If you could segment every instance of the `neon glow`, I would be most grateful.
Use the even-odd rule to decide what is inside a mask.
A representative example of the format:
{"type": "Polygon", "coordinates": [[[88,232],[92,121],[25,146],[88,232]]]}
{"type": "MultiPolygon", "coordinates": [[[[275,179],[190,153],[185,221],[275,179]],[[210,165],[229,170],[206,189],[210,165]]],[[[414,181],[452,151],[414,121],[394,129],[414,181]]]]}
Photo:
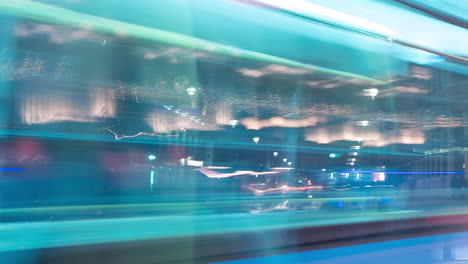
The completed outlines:
{"type": "Polygon", "coordinates": [[[25,169],[23,168],[0,168],[0,172],[14,172],[21,171],[25,171],[25,169]]]}
{"type": "MultiPolygon", "coordinates": [[[[419,175],[438,174],[466,174],[463,172],[458,171],[454,171],[438,172],[432,171],[430,172],[385,172],[385,174],[408,175],[419,175]]],[[[359,173],[381,173],[381,171],[358,171],[342,170],[344,171],[339,171],[337,172],[344,173],[350,173],[354,172],[359,173]]]]}

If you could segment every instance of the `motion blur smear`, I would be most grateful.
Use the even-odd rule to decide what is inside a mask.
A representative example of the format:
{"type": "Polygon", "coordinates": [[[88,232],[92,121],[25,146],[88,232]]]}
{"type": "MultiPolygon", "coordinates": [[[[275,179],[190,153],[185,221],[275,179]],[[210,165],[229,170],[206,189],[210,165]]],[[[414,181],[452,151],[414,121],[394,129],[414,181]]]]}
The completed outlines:
{"type": "Polygon", "coordinates": [[[468,259],[468,175],[468,1],[458,0],[405,0],[391,1],[369,0],[170,0],[0,0],[0,263],[56,263],[451,263],[468,259]]]}

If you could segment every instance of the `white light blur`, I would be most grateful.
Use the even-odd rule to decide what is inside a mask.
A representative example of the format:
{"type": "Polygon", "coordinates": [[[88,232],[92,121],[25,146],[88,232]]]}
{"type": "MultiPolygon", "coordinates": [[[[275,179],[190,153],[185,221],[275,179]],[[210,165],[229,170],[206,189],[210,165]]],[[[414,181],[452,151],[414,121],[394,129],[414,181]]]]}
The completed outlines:
{"type": "Polygon", "coordinates": [[[242,69],[238,70],[238,72],[245,76],[249,77],[253,77],[255,78],[260,77],[266,74],[266,73],[260,70],[249,69],[245,68],[247,69],[242,69]]]}
{"type": "Polygon", "coordinates": [[[320,169],[323,171],[326,171],[326,169],[324,168],[320,169]]]}
{"type": "Polygon", "coordinates": [[[229,169],[233,167],[221,166],[207,166],[204,168],[211,169],[229,169]]]}
{"type": "MultiPolygon", "coordinates": [[[[292,191],[293,192],[297,191],[318,190],[322,190],[324,186],[315,185],[317,186],[315,186],[293,187],[285,185],[275,188],[262,189],[258,189],[251,185],[243,187],[253,192],[258,195],[262,195],[263,194],[279,192],[280,191],[284,193],[288,191],[292,191]]],[[[307,197],[312,198],[312,194],[307,197]]],[[[285,203],[287,202],[286,200],[285,203]]]]}
{"type": "Polygon", "coordinates": [[[349,27],[353,27],[360,30],[364,30],[369,32],[382,34],[388,36],[396,35],[395,31],[389,28],[369,20],[332,9],[313,3],[303,0],[254,0],[257,2],[269,5],[302,15],[326,20],[332,23],[340,24],[349,27]]]}
{"type": "Polygon", "coordinates": [[[187,159],[186,164],[188,166],[199,167],[203,167],[204,162],[203,161],[199,161],[195,160],[187,159]]]}
{"type": "Polygon", "coordinates": [[[292,162],[287,162],[288,166],[291,166],[292,164],[292,162]]]}
{"type": "Polygon", "coordinates": [[[257,144],[259,142],[260,138],[259,137],[256,137],[252,138],[253,142],[255,142],[257,144]]]}
{"type": "Polygon", "coordinates": [[[283,158],[283,162],[287,162],[288,159],[287,158],[283,158]]]}
{"type": "Polygon", "coordinates": [[[189,87],[188,89],[187,87],[187,93],[191,96],[195,95],[195,94],[197,90],[197,89],[193,87],[189,87]]]}
{"type": "Polygon", "coordinates": [[[208,169],[206,166],[205,168],[201,168],[197,169],[196,170],[202,173],[209,178],[226,178],[245,175],[250,176],[269,175],[281,173],[281,171],[270,171],[258,172],[245,170],[241,170],[230,173],[222,173],[208,169]]]}
{"type": "Polygon", "coordinates": [[[304,74],[309,72],[312,70],[307,69],[303,69],[281,65],[273,64],[271,64],[267,66],[260,69],[256,69],[244,68],[238,70],[238,72],[245,76],[254,78],[258,78],[267,75],[275,75],[279,74],[296,75],[304,74]]]}
{"type": "Polygon", "coordinates": [[[277,152],[273,152],[273,156],[276,157],[277,157],[279,153],[277,152]]]}
{"type": "MultiPolygon", "coordinates": [[[[330,128],[325,128],[311,129],[307,131],[305,137],[306,141],[316,142],[320,144],[328,144],[332,142],[344,140],[362,142],[362,145],[367,146],[381,147],[392,144],[423,144],[425,141],[425,137],[424,132],[418,129],[404,129],[398,130],[398,133],[387,134],[386,132],[380,132],[377,128],[372,129],[370,128],[363,131],[348,124],[337,129],[336,127],[330,128]]],[[[356,145],[351,147],[351,149],[360,149],[361,147],[356,145]]]]}
{"type": "Polygon", "coordinates": [[[302,119],[287,119],[279,116],[277,117],[273,117],[269,119],[260,120],[256,118],[247,118],[243,119],[240,123],[248,129],[251,130],[258,130],[269,127],[286,127],[297,128],[313,126],[317,125],[318,123],[322,123],[326,121],[326,118],[322,117],[310,117],[302,119]]]}
{"type": "Polygon", "coordinates": [[[239,121],[237,120],[230,120],[229,123],[233,128],[238,124],[239,124],[239,121]]]}
{"type": "Polygon", "coordinates": [[[363,120],[365,121],[357,121],[357,125],[360,126],[364,126],[365,127],[369,125],[369,121],[363,120]]]}
{"type": "Polygon", "coordinates": [[[379,90],[376,88],[371,88],[369,89],[364,89],[363,91],[363,95],[366,96],[372,97],[373,100],[379,93],[379,90]]]}
{"type": "Polygon", "coordinates": [[[275,168],[271,168],[271,170],[278,170],[282,171],[282,170],[286,171],[295,169],[296,168],[286,167],[273,167],[275,168]]]}
{"type": "Polygon", "coordinates": [[[192,115],[172,106],[165,106],[166,109],[157,110],[150,114],[146,120],[148,125],[151,127],[154,133],[169,133],[173,131],[197,130],[204,131],[214,131],[222,129],[222,127],[218,126],[215,122],[205,123],[204,116],[200,116],[192,115]]]}

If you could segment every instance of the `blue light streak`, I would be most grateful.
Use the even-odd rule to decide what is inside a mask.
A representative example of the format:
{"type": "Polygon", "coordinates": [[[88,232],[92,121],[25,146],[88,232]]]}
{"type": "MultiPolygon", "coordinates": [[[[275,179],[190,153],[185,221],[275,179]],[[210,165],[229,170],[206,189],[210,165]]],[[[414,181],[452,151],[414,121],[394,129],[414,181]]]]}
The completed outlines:
{"type": "Polygon", "coordinates": [[[396,172],[376,171],[363,171],[353,170],[355,171],[349,170],[344,170],[340,171],[337,172],[341,173],[381,173],[390,174],[409,175],[415,175],[442,174],[465,174],[464,172],[454,171],[439,172],[435,171],[429,172],[396,172]]]}
{"type": "Polygon", "coordinates": [[[25,169],[23,168],[0,168],[0,172],[14,172],[21,171],[25,171],[25,169]]]}

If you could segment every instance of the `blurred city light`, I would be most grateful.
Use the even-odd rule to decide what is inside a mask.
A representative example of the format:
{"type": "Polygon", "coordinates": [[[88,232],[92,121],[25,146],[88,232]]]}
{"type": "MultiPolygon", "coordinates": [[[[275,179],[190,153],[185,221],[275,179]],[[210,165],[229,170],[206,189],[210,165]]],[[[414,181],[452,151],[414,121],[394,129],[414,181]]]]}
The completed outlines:
{"type": "Polygon", "coordinates": [[[363,92],[364,96],[367,96],[372,97],[373,100],[379,93],[379,90],[376,88],[371,88],[369,89],[364,89],[363,92]]]}
{"type": "Polygon", "coordinates": [[[230,120],[229,123],[233,128],[238,124],[239,124],[239,121],[237,120],[230,120]]]}
{"type": "Polygon", "coordinates": [[[357,125],[366,127],[367,126],[369,125],[369,121],[357,121],[357,125]]]}
{"type": "Polygon", "coordinates": [[[39,262],[133,263],[144,262],[160,263],[199,262],[236,263],[345,262],[432,263],[412,260],[425,249],[437,251],[436,262],[454,259],[447,247],[460,244],[430,238],[468,223],[467,132],[467,54],[465,28],[405,4],[425,1],[458,2],[462,0],[347,1],[337,0],[212,0],[202,4],[191,0],[167,1],[0,0],[0,101],[0,122],[2,137],[0,144],[0,251],[5,252],[2,263],[39,262]],[[391,261],[392,249],[379,254],[382,244],[404,253],[406,260],[391,261]],[[298,253],[299,257],[275,261],[286,246],[288,255],[298,253]],[[402,233],[413,242],[403,245],[398,240],[402,233]],[[354,257],[338,254],[343,248],[354,257]],[[364,255],[353,250],[364,245],[364,255]],[[271,254],[264,262],[256,257],[271,254]]]}
{"type": "Polygon", "coordinates": [[[187,92],[190,96],[195,95],[195,94],[197,91],[197,89],[193,87],[189,87],[188,89],[187,87],[187,92]]]}

